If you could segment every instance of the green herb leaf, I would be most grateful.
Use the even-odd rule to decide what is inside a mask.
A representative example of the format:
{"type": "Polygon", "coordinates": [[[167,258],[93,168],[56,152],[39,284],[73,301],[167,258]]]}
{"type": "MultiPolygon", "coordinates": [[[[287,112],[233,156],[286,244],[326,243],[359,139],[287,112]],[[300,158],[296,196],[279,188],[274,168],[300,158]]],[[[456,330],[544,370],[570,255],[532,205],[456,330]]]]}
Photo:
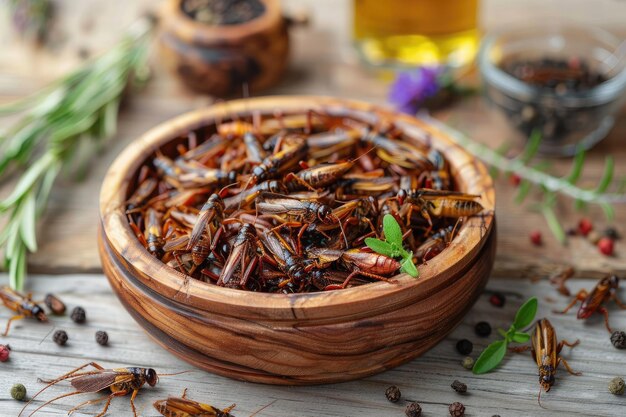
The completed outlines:
{"type": "Polygon", "coordinates": [[[564,245],[567,241],[567,237],[565,232],[553,208],[550,206],[543,205],[541,211],[545,218],[549,228],[552,233],[559,242],[564,245]]]}
{"type": "Polygon", "coordinates": [[[524,201],[532,187],[532,183],[526,180],[522,180],[518,188],[518,191],[515,197],[515,202],[519,204],[520,204],[524,201]]]}
{"type": "Polygon", "coordinates": [[[400,227],[394,216],[390,214],[386,214],[383,219],[383,229],[386,241],[393,244],[394,243],[400,247],[402,247],[402,232],[400,227]]]}
{"type": "Polygon", "coordinates": [[[519,343],[523,343],[528,342],[529,339],[530,341],[530,334],[522,332],[515,332],[511,339],[514,342],[519,343]]]}
{"type": "Polygon", "coordinates": [[[607,203],[601,203],[601,207],[604,213],[606,219],[610,222],[614,220],[615,215],[615,211],[613,206],[607,203]]]}
{"type": "Polygon", "coordinates": [[[584,163],[585,155],[584,151],[581,149],[576,153],[572,167],[571,173],[564,179],[571,184],[575,184],[580,177],[584,163]]]}
{"type": "Polygon", "coordinates": [[[538,305],[538,301],[536,297],[532,297],[525,302],[517,311],[513,325],[517,329],[522,329],[526,327],[532,323],[534,319],[537,312],[538,305]]]}
{"type": "Polygon", "coordinates": [[[35,253],[37,249],[36,232],[36,202],[35,193],[29,193],[29,194],[24,201],[24,204],[21,210],[20,233],[21,238],[28,250],[35,253]]]}
{"type": "Polygon", "coordinates": [[[395,251],[391,244],[382,240],[374,238],[366,238],[365,243],[369,248],[378,253],[385,256],[394,257],[393,255],[395,251]]]}
{"type": "Polygon", "coordinates": [[[534,129],[530,135],[527,143],[522,154],[519,159],[526,165],[536,154],[539,149],[541,142],[541,133],[538,129],[534,129]]]}
{"type": "Polygon", "coordinates": [[[476,361],[472,370],[474,374],[483,374],[490,371],[499,365],[507,351],[507,343],[503,340],[499,340],[492,343],[484,349],[476,361]]]}
{"type": "Polygon", "coordinates": [[[614,161],[611,156],[607,156],[604,170],[603,175],[598,185],[595,190],[596,193],[604,193],[608,188],[611,183],[613,178],[614,168],[614,161]]]}
{"type": "Polygon", "coordinates": [[[411,257],[407,257],[401,264],[401,271],[415,278],[419,277],[419,272],[415,265],[414,264],[411,257]]]}

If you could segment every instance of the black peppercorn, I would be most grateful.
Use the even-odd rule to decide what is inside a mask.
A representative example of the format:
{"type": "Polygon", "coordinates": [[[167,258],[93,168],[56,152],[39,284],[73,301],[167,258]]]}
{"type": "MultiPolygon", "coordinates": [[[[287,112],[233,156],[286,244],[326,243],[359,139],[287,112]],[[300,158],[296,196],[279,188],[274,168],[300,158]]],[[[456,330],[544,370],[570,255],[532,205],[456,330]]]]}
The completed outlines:
{"type": "Polygon", "coordinates": [[[451,385],[452,389],[453,389],[457,392],[462,394],[467,392],[467,385],[457,380],[455,380],[451,385]]]}
{"type": "Polygon", "coordinates": [[[462,403],[458,402],[453,402],[449,407],[449,412],[452,417],[463,417],[465,414],[465,407],[462,403]]]}
{"type": "Polygon", "coordinates": [[[65,345],[67,343],[68,337],[67,333],[63,330],[57,330],[53,335],[53,341],[57,344],[61,346],[65,345]]]}
{"type": "Polygon", "coordinates": [[[86,314],[85,310],[81,307],[75,307],[72,312],[71,314],[71,318],[75,323],[79,323],[80,324],[85,322],[86,320],[86,314]]]}
{"type": "Polygon", "coordinates": [[[506,299],[504,295],[502,293],[496,292],[491,295],[489,300],[492,305],[498,307],[503,307],[505,303],[506,299]]]}
{"type": "Polygon", "coordinates": [[[618,232],[615,228],[611,227],[609,227],[604,230],[603,235],[613,240],[617,240],[621,237],[620,236],[618,232]]]}
{"type": "Polygon", "coordinates": [[[464,355],[470,355],[473,349],[473,345],[472,342],[466,339],[462,339],[457,342],[456,347],[457,351],[461,354],[464,355]]]}
{"type": "Polygon", "coordinates": [[[399,401],[401,397],[401,392],[397,386],[393,385],[386,389],[385,394],[385,395],[389,402],[395,403],[399,401]]]}
{"type": "Polygon", "coordinates": [[[104,346],[108,344],[108,334],[104,331],[97,331],[95,335],[95,339],[98,344],[104,346]]]}
{"type": "Polygon", "coordinates": [[[618,349],[626,349],[626,333],[622,331],[614,331],[612,334],[610,339],[614,347],[618,349]]]}
{"type": "Polygon", "coordinates": [[[483,322],[478,322],[475,326],[475,334],[481,337],[488,337],[491,333],[492,329],[489,323],[487,322],[481,321],[483,322]]]}
{"type": "Polygon", "coordinates": [[[406,406],[405,411],[405,415],[408,417],[420,417],[422,412],[421,406],[416,402],[411,402],[406,406]]]}

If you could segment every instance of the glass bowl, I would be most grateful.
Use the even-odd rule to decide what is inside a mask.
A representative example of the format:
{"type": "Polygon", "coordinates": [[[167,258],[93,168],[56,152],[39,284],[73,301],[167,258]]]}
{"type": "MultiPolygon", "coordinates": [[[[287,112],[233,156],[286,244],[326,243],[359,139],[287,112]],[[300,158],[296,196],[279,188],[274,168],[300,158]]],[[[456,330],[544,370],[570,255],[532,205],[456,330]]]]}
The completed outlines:
{"type": "Polygon", "coordinates": [[[613,35],[598,28],[579,25],[515,28],[491,34],[484,39],[477,57],[487,99],[504,113],[512,124],[527,138],[536,130],[542,135],[540,153],[556,156],[572,156],[579,149],[588,149],[605,137],[612,127],[617,113],[624,101],[626,85],[626,58],[623,50],[626,45],[613,35]],[[503,70],[502,65],[512,62],[526,62],[551,60],[573,65],[586,64],[590,70],[601,75],[604,81],[588,89],[577,90],[541,87],[524,81],[503,70]]]}

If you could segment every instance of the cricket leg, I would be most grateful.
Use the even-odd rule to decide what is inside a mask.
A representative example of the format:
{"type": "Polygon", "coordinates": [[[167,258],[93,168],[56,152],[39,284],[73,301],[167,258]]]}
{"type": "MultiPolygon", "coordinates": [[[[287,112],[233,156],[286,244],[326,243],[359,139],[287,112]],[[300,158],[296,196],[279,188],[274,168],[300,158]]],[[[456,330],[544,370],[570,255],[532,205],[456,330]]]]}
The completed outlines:
{"type": "Polygon", "coordinates": [[[564,310],[560,311],[558,311],[554,310],[553,313],[558,314],[565,314],[575,305],[580,301],[584,300],[587,296],[588,295],[586,290],[582,289],[581,289],[574,298],[571,302],[564,310]]]}
{"type": "Polygon", "coordinates": [[[25,318],[25,316],[23,315],[17,315],[10,318],[7,323],[5,331],[3,334],[3,336],[7,336],[10,328],[11,323],[14,321],[20,320],[25,318]]]}
{"type": "Polygon", "coordinates": [[[602,314],[604,315],[604,319],[605,325],[609,333],[613,333],[613,332],[609,324],[609,321],[608,312],[605,307],[599,307],[597,311],[602,314]]]}
{"type": "Polygon", "coordinates": [[[573,375],[578,376],[582,375],[582,373],[573,371],[569,365],[566,360],[559,356],[557,361],[557,365],[556,365],[558,368],[559,363],[563,363],[564,366],[568,372],[569,373],[573,375]]]}

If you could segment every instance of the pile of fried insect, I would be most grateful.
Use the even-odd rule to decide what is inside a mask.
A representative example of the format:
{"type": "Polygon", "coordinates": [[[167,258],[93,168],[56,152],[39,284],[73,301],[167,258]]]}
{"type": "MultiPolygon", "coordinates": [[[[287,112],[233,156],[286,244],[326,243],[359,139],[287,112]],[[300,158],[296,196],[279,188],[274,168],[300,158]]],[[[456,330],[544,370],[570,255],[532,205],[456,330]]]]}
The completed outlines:
{"type": "Polygon", "coordinates": [[[455,191],[449,165],[442,153],[430,146],[427,133],[420,140],[409,136],[391,122],[379,120],[370,124],[357,119],[309,111],[304,113],[267,117],[253,112],[248,119],[225,122],[191,131],[155,152],[140,169],[128,197],[126,211],[130,226],[143,246],[156,257],[187,276],[226,287],[275,293],[291,293],[339,289],[375,281],[386,281],[402,267],[399,261],[385,254],[371,251],[363,243],[368,237],[381,238],[385,214],[391,214],[402,227],[402,246],[414,265],[425,262],[445,249],[456,233],[458,220],[483,211],[477,196],[455,191]]]}

